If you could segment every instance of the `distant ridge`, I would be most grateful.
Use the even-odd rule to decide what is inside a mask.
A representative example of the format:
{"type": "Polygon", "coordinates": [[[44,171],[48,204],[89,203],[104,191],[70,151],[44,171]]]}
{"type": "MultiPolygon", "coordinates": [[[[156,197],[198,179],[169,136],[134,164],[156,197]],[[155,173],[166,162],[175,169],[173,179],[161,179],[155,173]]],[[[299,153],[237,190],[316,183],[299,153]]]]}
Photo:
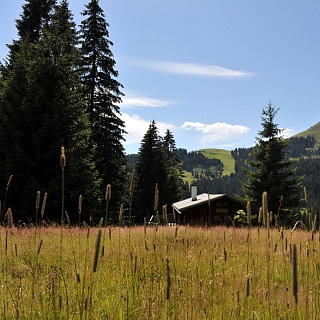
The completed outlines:
{"type": "Polygon", "coordinates": [[[306,138],[308,136],[314,136],[316,140],[316,146],[320,146],[320,122],[318,122],[318,123],[312,126],[308,129],[304,131],[293,136],[294,137],[302,137],[306,138]]]}

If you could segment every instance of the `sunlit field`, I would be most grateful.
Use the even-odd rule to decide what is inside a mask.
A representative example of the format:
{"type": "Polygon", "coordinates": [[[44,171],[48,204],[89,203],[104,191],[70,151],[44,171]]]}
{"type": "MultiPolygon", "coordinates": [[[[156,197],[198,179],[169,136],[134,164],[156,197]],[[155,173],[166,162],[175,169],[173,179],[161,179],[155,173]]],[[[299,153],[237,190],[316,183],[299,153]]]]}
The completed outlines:
{"type": "Polygon", "coordinates": [[[0,310],[2,319],[317,319],[320,308],[320,248],[319,235],[299,230],[270,230],[269,239],[265,229],[245,229],[218,227],[209,228],[171,227],[142,227],[128,228],[111,227],[103,228],[69,228],[65,227],[0,229],[0,253],[1,259],[0,292],[2,299],[0,310]],[[295,247],[297,254],[293,256],[295,247]]]}

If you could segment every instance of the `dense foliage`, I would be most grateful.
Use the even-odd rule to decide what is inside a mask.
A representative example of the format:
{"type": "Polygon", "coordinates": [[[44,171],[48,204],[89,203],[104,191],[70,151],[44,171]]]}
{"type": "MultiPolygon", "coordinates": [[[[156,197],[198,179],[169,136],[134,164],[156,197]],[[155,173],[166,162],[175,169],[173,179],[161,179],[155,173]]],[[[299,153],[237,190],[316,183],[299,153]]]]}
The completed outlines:
{"type": "Polygon", "coordinates": [[[32,1],[29,6],[25,4],[25,14],[17,24],[21,36],[12,48],[9,62],[3,69],[1,80],[2,87],[0,105],[0,148],[4,154],[0,160],[0,168],[1,180],[4,185],[10,175],[14,175],[7,203],[13,210],[16,218],[25,220],[34,219],[34,204],[37,191],[48,192],[48,218],[58,221],[61,203],[61,170],[59,166],[59,158],[61,146],[65,147],[67,157],[65,207],[71,217],[75,217],[79,193],[85,200],[84,205],[90,202],[90,208],[97,208],[99,197],[98,191],[99,181],[94,161],[95,150],[91,142],[91,131],[89,119],[83,97],[83,92],[79,80],[79,75],[76,70],[79,63],[79,55],[76,47],[77,41],[75,25],[72,21],[72,16],[69,10],[67,1],[62,1],[60,5],[55,5],[43,11],[43,19],[37,17],[37,21],[48,21],[44,23],[37,23],[37,36],[29,37],[30,30],[35,31],[33,16],[28,10],[37,10],[36,1],[32,1]]]}
{"type": "Polygon", "coordinates": [[[104,207],[103,202],[106,184],[112,184],[112,197],[110,209],[118,209],[124,198],[128,175],[123,145],[124,123],[120,118],[121,90],[122,86],[116,79],[115,61],[111,49],[112,43],[109,39],[108,24],[98,1],[91,0],[82,13],[84,17],[78,33],[68,6],[68,1],[64,0],[59,4],[54,0],[29,0],[23,6],[23,12],[16,24],[19,38],[9,45],[9,54],[5,65],[1,65],[0,94],[0,148],[5,154],[0,160],[0,179],[4,186],[10,174],[15,175],[5,204],[13,209],[15,217],[24,220],[34,220],[34,206],[35,196],[38,190],[48,193],[47,216],[50,220],[59,220],[61,201],[61,170],[59,166],[59,157],[61,146],[66,147],[67,165],[65,171],[65,206],[70,218],[77,220],[77,203],[79,195],[83,196],[83,211],[88,214],[100,216],[104,207]]]}
{"type": "Polygon", "coordinates": [[[134,199],[135,223],[142,223],[145,218],[149,219],[159,211],[161,213],[163,205],[170,204],[179,200],[182,198],[183,182],[179,156],[176,150],[174,138],[171,132],[167,131],[163,139],[159,134],[155,121],[152,121],[142,141],[135,166],[135,171],[136,175],[134,199]]]}
{"type": "Polygon", "coordinates": [[[91,123],[93,142],[97,150],[95,159],[99,175],[102,179],[102,186],[104,189],[107,184],[112,184],[112,199],[111,204],[114,209],[118,210],[124,199],[123,187],[126,183],[127,174],[126,167],[126,161],[123,144],[125,131],[123,122],[120,118],[120,111],[119,104],[123,94],[121,91],[122,85],[116,80],[118,73],[115,69],[115,61],[111,49],[112,43],[109,39],[108,24],[105,19],[104,13],[97,0],[92,0],[86,7],[82,14],[85,18],[81,23],[79,32],[81,48],[81,81],[83,85],[85,93],[87,107],[89,114],[91,123]]]}
{"type": "MultiPolygon", "coordinates": [[[[252,205],[255,210],[262,206],[262,196],[263,192],[267,192],[268,196],[268,211],[277,214],[282,213],[282,208],[287,209],[297,208],[299,203],[298,190],[299,192],[299,181],[294,176],[295,170],[293,166],[293,162],[286,157],[285,148],[287,144],[282,135],[282,131],[274,121],[278,110],[270,104],[262,110],[262,129],[256,139],[256,145],[252,150],[250,157],[244,170],[248,178],[247,182],[243,184],[245,196],[251,201],[252,205]]],[[[283,220],[287,218],[281,214],[279,218],[283,220]]]]}

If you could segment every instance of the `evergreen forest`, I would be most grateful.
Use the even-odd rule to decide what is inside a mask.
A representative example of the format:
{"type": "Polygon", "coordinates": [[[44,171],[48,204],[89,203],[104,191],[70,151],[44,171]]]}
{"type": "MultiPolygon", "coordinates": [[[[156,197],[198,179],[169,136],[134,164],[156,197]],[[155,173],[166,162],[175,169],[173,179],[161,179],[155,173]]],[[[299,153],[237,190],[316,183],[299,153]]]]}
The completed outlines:
{"type": "Polygon", "coordinates": [[[98,0],[90,0],[83,8],[81,24],[76,25],[67,0],[27,0],[22,7],[22,13],[16,21],[17,37],[8,47],[9,51],[7,58],[0,64],[0,219],[0,223],[5,223],[7,208],[12,211],[16,223],[61,222],[65,216],[74,223],[87,222],[98,223],[103,216],[106,223],[118,223],[121,212],[122,224],[141,224],[157,212],[166,212],[172,203],[189,197],[189,183],[184,179],[186,171],[197,181],[199,193],[224,193],[245,201],[244,187],[254,184],[259,167],[252,159],[252,155],[259,159],[271,145],[264,140],[275,141],[276,154],[280,156],[279,164],[287,170],[288,177],[292,174],[291,185],[285,185],[298,193],[297,214],[302,210],[317,211],[319,199],[320,169],[320,149],[314,135],[292,137],[287,142],[277,138],[279,130],[273,122],[273,118],[277,111],[271,105],[265,110],[259,148],[238,148],[230,152],[235,161],[234,173],[224,175],[224,164],[220,159],[208,158],[200,151],[189,151],[177,147],[172,132],[168,129],[164,136],[160,136],[155,120],[151,122],[142,140],[138,154],[127,155],[123,146],[126,132],[125,124],[121,119],[121,104],[123,95],[123,85],[117,80],[118,73],[108,30],[109,25],[98,0]],[[40,198],[44,210],[40,211],[40,198]]]}
{"type": "Polygon", "coordinates": [[[13,213],[15,223],[52,223],[60,223],[66,219],[73,223],[99,223],[101,217],[105,217],[104,224],[117,222],[120,209],[125,223],[142,223],[146,209],[153,208],[156,184],[160,190],[160,206],[181,199],[183,183],[173,135],[169,130],[164,137],[158,137],[156,125],[153,121],[151,136],[147,134],[142,143],[137,173],[133,175],[129,168],[124,147],[125,124],[121,119],[120,107],[123,95],[123,86],[117,79],[116,62],[112,52],[113,44],[109,38],[109,25],[98,0],[88,1],[81,13],[83,19],[77,27],[67,0],[28,0],[22,7],[22,13],[16,23],[18,38],[8,45],[9,53],[0,66],[0,174],[1,185],[0,222],[6,222],[8,209],[13,213]],[[151,156],[155,162],[149,169],[145,166],[151,156]],[[142,187],[146,198],[135,195],[142,187]],[[156,147],[155,153],[151,154],[150,144],[156,147]],[[151,181],[142,180],[147,173],[151,181]],[[145,209],[145,200],[150,201],[145,209]]]}
{"type": "MultiPolygon", "coordinates": [[[[235,165],[234,172],[229,175],[220,174],[221,166],[223,169],[223,163],[218,163],[214,171],[210,164],[204,166],[205,160],[199,162],[199,158],[206,158],[202,153],[193,151],[189,152],[184,149],[177,150],[182,160],[182,170],[190,171],[193,175],[198,187],[198,193],[207,193],[218,194],[223,193],[241,199],[245,197],[242,185],[249,180],[243,169],[247,167],[247,163],[254,148],[237,148],[231,151],[232,156],[235,160],[235,165]],[[201,169],[204,172],[219,172],[219,174],[196,176],[201,169]],[[183,163],[186,158],[186,165],[183,163]]],[[[301,184],[303,187],[298,194],[300,200],[296,211],[296,215],[303,210],[307,210],[316,214],[319,209],[320,191],[320,147],[317,146],[316,139],[311,135],[306,137],[293,137],[287,140],[287,145],[284,150],[286,154],[286,158],[293,160],[293,164],[296,169],[294,172],[295,179],[301,178],[301,184]]]]}

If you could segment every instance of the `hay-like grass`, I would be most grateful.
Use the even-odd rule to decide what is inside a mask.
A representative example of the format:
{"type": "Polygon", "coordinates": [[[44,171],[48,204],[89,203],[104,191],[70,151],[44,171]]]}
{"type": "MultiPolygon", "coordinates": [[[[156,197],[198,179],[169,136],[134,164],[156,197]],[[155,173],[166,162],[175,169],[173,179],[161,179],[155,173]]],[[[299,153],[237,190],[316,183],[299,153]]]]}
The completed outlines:
{"type": "Polygon", "coordinates": [[[35,233],[33,228],[0,229],[0,258],[2,262],[0,272],[0,293],[4,301],[0,308],[1,318],[16,318],[18,313],[22,319],[54,318],[58,315],[68,319],[162,319],[316,319],[320,305],[320,281],[320,244],[318,235],[312,238],[312,232],[271,229],[269,239],[265,229],[242,229],[219,227],[207,228],[159,227],[109,228],[109,236],[105,240],[104,256],[100,254],[101,231],[97,228],[63,228],[63,242],[60,241],[61,228],[41,228],[41,233],[35,233]],[[296,269],[292,268],[290,246],[296,244],[296,269]],[[63,252],[61,262],[59,252],[63,252]]]}

